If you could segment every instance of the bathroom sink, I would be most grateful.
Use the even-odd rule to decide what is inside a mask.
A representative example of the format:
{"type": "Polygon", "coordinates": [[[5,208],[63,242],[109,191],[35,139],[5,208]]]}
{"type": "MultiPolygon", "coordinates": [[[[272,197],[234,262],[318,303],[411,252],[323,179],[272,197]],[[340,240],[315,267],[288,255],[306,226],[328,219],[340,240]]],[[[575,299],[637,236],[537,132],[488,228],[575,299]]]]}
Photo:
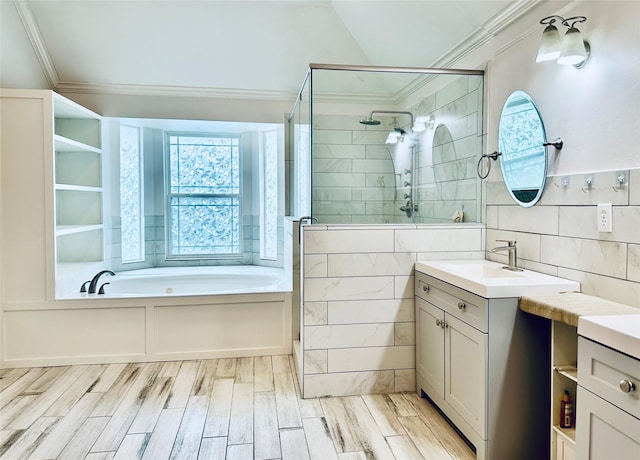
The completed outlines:
{"type": "Polygon", "coordinates": [[[570,291],[580,291],[580,286],[578,282],[560,278],[528,270],[518,271],[511,271],[503,268],[504,264],[483,260],[448,260],[444,261],[430,261],[416,262],[415,266],[416,270],[462,288],[480,296],[487,298],[519,297],[525,295],[539,295],[570,291]]]}

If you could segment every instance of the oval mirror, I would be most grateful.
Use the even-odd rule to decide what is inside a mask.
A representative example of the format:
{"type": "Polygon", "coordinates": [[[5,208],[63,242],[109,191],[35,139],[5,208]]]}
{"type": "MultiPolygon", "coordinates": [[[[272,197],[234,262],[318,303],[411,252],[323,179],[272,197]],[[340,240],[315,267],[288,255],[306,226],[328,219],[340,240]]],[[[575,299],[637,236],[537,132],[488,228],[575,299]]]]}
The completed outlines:
{"type": "Polygon", "coordinates": [[[513,199],[523,207],[531,207],[539,200],[545,185],[547,168],[546,141],[546,134],[541,116],[533,100],[526,92],[518,90],[514,92],[507,98],[501,113],[498,136],[500,156],[500,163],[505,184],[513,199]]]}

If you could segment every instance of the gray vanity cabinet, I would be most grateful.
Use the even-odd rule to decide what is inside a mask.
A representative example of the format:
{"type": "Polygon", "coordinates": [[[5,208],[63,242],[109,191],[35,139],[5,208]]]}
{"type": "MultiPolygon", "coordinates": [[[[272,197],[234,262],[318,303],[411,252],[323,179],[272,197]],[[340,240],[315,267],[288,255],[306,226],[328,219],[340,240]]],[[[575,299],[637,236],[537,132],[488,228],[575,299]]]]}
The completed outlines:
{"type": "Polygon", "coordinates": [[[547,458],[549,450],[549,434],[548,429],[549,411],[550,321],[519,311],[517,298],[486,299],[429,275],[416,271],[416,368],[418,393],[430,399],[450,420],[476,449],[478,459],[532,459],[547,458]]]}

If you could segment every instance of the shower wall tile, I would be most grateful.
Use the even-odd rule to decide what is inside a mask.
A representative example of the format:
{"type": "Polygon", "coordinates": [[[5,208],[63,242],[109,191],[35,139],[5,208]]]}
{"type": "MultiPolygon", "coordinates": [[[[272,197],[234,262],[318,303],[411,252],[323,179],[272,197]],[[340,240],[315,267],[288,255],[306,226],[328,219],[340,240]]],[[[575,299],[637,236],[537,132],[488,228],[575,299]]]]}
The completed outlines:
{"type": "Polygon", "coordinates": [[[640,245],[631,245],[631,243],[628,247],[628,259],[627,276],[629,280],[633,281],[640,282],[640,245]]]}
{"type": "Polygon", "coordinates": [[[336,301],[328,302],[328,315],[327,320],[328,324],[344,324],[409,322],[410,327],[414,327],[415,316],[413,299],[386,299],[384,300],[350,301],[336,301]]]}
{"type": "Polygon", "coordinates": [[[468,78],[459,78],[435,94],[435,100],[436,108],[440,109],[460,98],[468,93],[468,78]]]}
{"type": "Polygon", "coordinates": [[[327,277],[328,269],[327,254],[310,254],[304,256],[304,276],[308,278],[327,277]]]}
{"type": "Polygon", "coordinates": [[[327,302],[304,302],[303,320],[305,325],[327,325],[327,317],[328,309],[327,302]]]}
{"type": "Polygon", "coordinates": [[[415,369],[401,369],[399,370],[395,370],[395,392],[412,392],[416,391],[416,376],[415,369]]]}
{"type": "Polygon", "coordinates": [[[498,224],[501,229],[506,230],[554,235],[558,235],[559,219],[559,211],[558,207],[552,206],[536,206],[528,208],[510,206],[508,207],[500,207],[498,210],[498,224]]]}
{"type": "Polygon", "coordinates": [[[304,374],[316,374],[325,373],[328,371],[328,367],[327,350],[309,350],[303,352],[304,374]]]}
{"type": "MultiPolygon", "coordinates": [[[[349,159],[338,159],[333,158],[329,159],[313,159],[313,168],[314,174],[319,173],[339,173],[362,172],[357,170],[353,166],[353,160],[349,159]]],[[[354,160],[357,161],[364,161],[362,160],[354,160]]]]}
{"type": "Polygon", "coordinates": [[[418,228],[414,230],[400,230],[396,231],[395,250],[399,252],[421,252],[440,251],[446,248],[459,251],[464,251],[475,250],[481,247],[482,232],[480,226],[437,226],[433,227],[418,228]]]}
{"type": "Polygon", "coordinates": [[[352,372],[304,375],[303,396],[306,398],[311,398],[327,396],[340,396],[374,394],[385,394],[394,392],[394,379],[395,375],[393,370],[383,370],[385,371],[352,372]]]}
{"type": "Polygon", "coordinates": [[[352,131],[342,130],[314,130],[313,140],[314,146],[318,144],[337,144],[341,145],[346,144],[352,144],[352,131]]]}
{"type": "MultiPolygon", "coordinates": [[[[388,135],[388,131],[384,130],[385,131],[353,131],[352,142],[354,144],[372,144],[376,145],[385,144],[386,139],[388,135]]],[[[314,141],[315,144],[315,138],[314,141]]]]}
{"type": "Polygon", "coordinates": [[[363,347],[373,347],[390,346],[394,345],[394,323],[382,323],[380,324],[362,324],[340,325],[312,326],[305,326],[304,331],[305,336],[304,345],[304,350],[344,348],[363,347]]]}
{"type": "Polygon", "coordinates": [[[621,243],[560,237],[542,235],[541,240],[541,262],[567,268],[620,278],[626,278],[626,265],[627,245],[621,243]]]}
{"type": "Polygon", "coordinates": [[[345,126],[362,127],[362,129],[369,128],[376,128],[372,126],[371,127],[360,124],[358,121],[366,117],[363,117],[348,115],[330,115],[314,114],[313,119],[313,128],[316,129],[338,129],[336,130],[344,129],[345,126]]]}
{"type": "Polygon", "coordinates": [[[386,299],[394,297],[394,277],[386,276],[378,277],[331,278],[306,278],[304,282],[304,301],[358,300],[373,299],[386,299]]]}
{"type": "Polygon", "coordinates": [[[323,144],[314,145],[314,149],[313,153],[314,159],[336,158],[351,159],[363,159],[368,157],[368,153],[370,146],[360,145],[343,145],[323,144]]]}
{"type": "Polygon", "coordinates": [[[640,205],[640,169],[635,169],[630,171],[629,176],[629,184],[628,188],[629,192],[629,205],[640,205]]]}
{"type": "Polygon", "coordinates": [[[363,160],[352,160],[352,169],[354,173],[363,172],[370,174],[375,173],[380,173],[393,174],[393,169],[392,164],[389,160],[367,159],[363,160]]]}
{"type": "Polygon", "coordinates": [[[414,253],[360,253],[358,254],[328,254],[328,277],[337,277],[370,276],[383,275],[394,275],[408,273],[412,270],[415,259],[414,253]]]}
{"type": "Polygon", "coordinates": [[[394,293],[394,298],[404,298],[406,299],[414,297],[414,276],[395,276],[394,293]]]}
{"type": "Polygon", "coordinates": [[[354,348],[340,349],[332,349],[328,350],[328,364],[327,369],[328,373],[341,372],[366,371],[415,368],[415,346],[391,346],[387,347],[354,348]]]}
{"type": "Polygon", "coordinates": [[[313,189],[315,196],[318,201],[342,201],[347,200],[356,199],[353,192],[358,190],[354,189],[345,187],[314,187],[313,189]]]}
{"type": "Polygon", "coordinates": [[[313,173],[313,185],[314,187],[318,186],[331,187],[335,186],[342,187],[348,184],[357,187],[361,187],[365,185],[365,174],[361,173],[343,173],[339,174],[329,173],[313,173]]]}
{"type": "Polygon", "coordinates": [[[357,229],[351,230],[315,231],[303,230],[304,242],[304,248],[305,254],[320,253],[341,253],[394,252],[394,230],[361,230],[357,229]]]}

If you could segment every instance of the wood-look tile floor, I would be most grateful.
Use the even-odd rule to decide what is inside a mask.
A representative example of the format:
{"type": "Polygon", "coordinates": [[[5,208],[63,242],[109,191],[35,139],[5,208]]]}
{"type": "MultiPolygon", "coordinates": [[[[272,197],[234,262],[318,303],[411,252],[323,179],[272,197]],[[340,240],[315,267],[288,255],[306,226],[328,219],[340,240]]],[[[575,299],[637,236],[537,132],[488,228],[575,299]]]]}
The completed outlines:
{"type": "Polygon", "coordinates": [[[153,459],[321,459],[475,459],[474,453],[427,401],[412,393],[308,399],[301,399],[291,356],[259,357],[131,364],[85,365],[0,370],[0,459],[153,459]]]}

